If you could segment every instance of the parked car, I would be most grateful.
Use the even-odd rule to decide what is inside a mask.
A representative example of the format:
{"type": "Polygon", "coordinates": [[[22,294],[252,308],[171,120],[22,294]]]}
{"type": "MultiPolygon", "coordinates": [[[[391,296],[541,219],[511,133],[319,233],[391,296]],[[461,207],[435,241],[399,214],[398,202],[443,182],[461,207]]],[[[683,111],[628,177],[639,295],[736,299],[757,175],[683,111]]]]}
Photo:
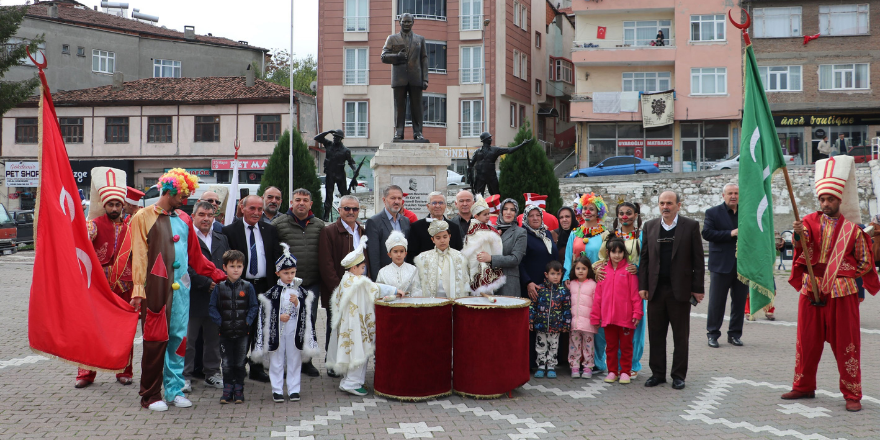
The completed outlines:
{"type": "Polygon", "coordinates": [[[10,211],[11,216],[16,226],[17,235],[16,244],[30,244],[34,242],[34,210],[18,210],[16,211],[10,211]]]}
{"type": "Polygon", "coordinates": [[[16,225],[12,218],[7,211],[4,205],[0,204],[0,254],[4,255],[8,255],[16,252],[17,246],[17,230],[16,225]]]}
{"type": "MultiPolygon", "coordinates": [[[[739,159],[740,155],[738,154],[732,158],[720,161],[712,165],[709,169],[712,170],[716,170],[737,169],[739,164],[739,159]]],[[[786,165],[788,166],[796,164],[796,156],[792,155],[783,155],[784,160],[786,165]]]]}
{"type": "Polygon", "coordinates": [[[655,173],[660,173],[659,163],[646,160],[632,156],[616,156],[607,158],[595,166],[586,168],[579,169],[565,175],[566,178],[583,177],[589,177],[615,175],[644,174],[655,173]]]}
{"type": "Polygon", "coordinates": [[[854,157],[855,163],[866,163],[872,160],[871,153],[871,146],[855,146],[850,149],[847,153],[847,155],[854,157]]]}
{"type": "Polygon", "coordinates": [[[453,186],[466,185],[465,176],[462,175],[452,170],[447,170],[447,186],[453,186]]]}

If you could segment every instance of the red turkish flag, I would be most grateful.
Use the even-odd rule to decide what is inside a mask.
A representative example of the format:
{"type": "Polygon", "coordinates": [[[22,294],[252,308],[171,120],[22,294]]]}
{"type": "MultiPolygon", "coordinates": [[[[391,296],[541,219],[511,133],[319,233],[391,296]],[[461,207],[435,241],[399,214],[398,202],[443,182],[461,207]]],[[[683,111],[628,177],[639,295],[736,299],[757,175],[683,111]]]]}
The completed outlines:
{"type": "Polygon", "coordinates": [[[139,316],[131,306],[113,292],[105,276],[88,235],[85,217],[51,97],[43,72],[39,70],[43,88],[40,116],[42,128],[42,150],[36,224],[36,252],[28,315],[28,335],[31,348],[35,351],[60,358],[85,368],[121,372],[127,366],[139,316]]]}
{"type": "Polygon", "coordinates": [[[600,39],[605,39],[606,35],[606,27],[600,26],[598,28],[597,34],[597,38],[600,39]]]}

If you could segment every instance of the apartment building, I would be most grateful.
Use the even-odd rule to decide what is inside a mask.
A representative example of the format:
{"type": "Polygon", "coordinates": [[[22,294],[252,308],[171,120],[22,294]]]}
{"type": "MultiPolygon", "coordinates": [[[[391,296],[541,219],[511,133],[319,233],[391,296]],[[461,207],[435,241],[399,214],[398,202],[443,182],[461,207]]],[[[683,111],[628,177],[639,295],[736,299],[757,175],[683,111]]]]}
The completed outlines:
{"type": "Polygon", "coordinates": [[[807,0],[795,2],[780,0],[773,1],[753,0],[744,4],[752,18],[750,33],[764,87],[773,113],[778,135],[786,154],[795,155],[801,163],[812,163],[822,158],[817,149],[818,142],[826,135],[833,143],[843,134],[846,146],[856,148],[855,153],[869,152],[872,138],[880,137],[880,94],[872,88],[880,84],[880,39],[876,26],[880,21],[880,0],[848,3],[807,0]]]}
{"type": "Polygon", "coordinates": [[[368,154],[393,137],[393,98],[390,82],[391,65],[381,63],[380,54],[387,36],[399,32],[398,15],[408,11],[415,16],[414,32],[425,37],[429,54],[429,86],[423,95],[424,125],[423,136],[441,145],[453,159],[455,169],[462,171],[467,151],[479,146],[479,136],[484,130],[492,133],[496,144],[503,145],[511,142],[522,124],[528,120],[534,127],[540,111],[547,101],[549,62],[547,47],[547,0],[512,0],[499,2],[480,0],[325,0],[320,3],[319,19],[318,104],[322,130],[341,128],[347,133],[345,143],[356,154],[368,154]]]}
{"type": "Polygon", "coordinates": [[[656,162],[662,171],[688,172],[707,168],[711,163],[736,153],[738,148],[742,103],[742,40],[739,31],[726,22],[731,3],[725,0],[635,0],[601,1],[573,0],[572,9],[577,23],[573,54],[576,93],[571,106],[571,118],[578,123],[579,162],[581,167],[592,166],[611,156],[632,155],[656,162]],[[644,128],[640,106],[628,105],[594,107],[593,94],[597,92],[611,92],[626,100],[638,99],[639,93],[665,91],[674,90],[674,123],[658,128],[644,128]]]}

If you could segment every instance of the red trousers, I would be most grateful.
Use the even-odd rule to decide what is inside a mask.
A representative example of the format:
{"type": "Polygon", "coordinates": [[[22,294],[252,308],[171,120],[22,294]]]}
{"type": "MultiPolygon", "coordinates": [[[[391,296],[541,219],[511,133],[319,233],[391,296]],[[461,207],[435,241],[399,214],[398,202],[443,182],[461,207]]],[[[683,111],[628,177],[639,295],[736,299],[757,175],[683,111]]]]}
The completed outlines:
{"type": "Polygon", "coordinates": [[[847,400],[861,400],[860,339],[860,329],[859,300],[857,295],[850,295],[838,298],[832,298],[824,295],[825,307],[818,307],[811,305],[809,296],[800,294],[798,306],[798,316],[795,372],[793,386],[793,390],[801,392],[813,392],[816,388],[816,376],[825,341],[829,343],[838,365],[840,391],[847,400]]]}
{"type": "MultiPolygon", "coordinates": [[[[748,296],[746,297],[745,310],[745,314],[751,314],[750,309],[750,301],[748,296]]],[[[764,309],[765,313],[775,313],[775,306],[769,308],[765,307],[764,309]]]]}
{"type": "Polygon", "coordinates": [[[633,346],[634,329],[626,328],[614,325],[607,325],[604,329],[605,333],[606,347],[606,360],[608,372],[617,374],[619,376],[621,372],[629,374],[632,370],[633,346]],[[618,349],[620,351],[619,366],[618,363],[618,349]]]}

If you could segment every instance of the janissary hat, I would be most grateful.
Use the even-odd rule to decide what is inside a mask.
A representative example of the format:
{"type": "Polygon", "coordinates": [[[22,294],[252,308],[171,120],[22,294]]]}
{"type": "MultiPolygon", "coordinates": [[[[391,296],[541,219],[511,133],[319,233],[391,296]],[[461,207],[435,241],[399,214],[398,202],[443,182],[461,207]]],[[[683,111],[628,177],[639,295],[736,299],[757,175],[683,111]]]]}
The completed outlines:
{"type": "Polygon", "coordinates": [[[542,209],[546,209],[546,201],[548,196],[535,193],[524,193],[523,196],[525,200],[525,206],[533,205],[541,207],[542,209]]]}
{"type": "Polygon", "coordinates": [[[495,195],[491,195],[485,199],[489,207],[490,211],[490,215],[499,215],[500,211],[500,195],[496,194],[495,195]]]}
{"type": "Polygon", "coordinates": [[[406,250],[408,250],[408,242],[406,238],[402,232],[398,231],[392,231],[388,238],[385,242],[386,250],[390,252],[394,247],[401,246],[406,250]]]}
{"type": "Polygon", "coordinates": [[[117,201],[124,204],[127,191],[125,171],[118,169],[106,167],[96,167],[91,170],[91,180],[89,221],[102,216],[106,213],[104,206],[111,201],[117,201]]]}
{"type": "Polygon", "coordinates": [[[275,261],[276,273],[286,269],[293,268],[297,268],[297,261],[295,257],[290,253],[290,249],[288,244],[282,242],[280,244],[283,250],[282,256],[275,261]]]}
{"type": "Polygon", "coordinates": [[[360,241],[358,245],[353,251],[349,253],[342,259],[341,264],[345,269],[349,269],[365,261],[364,249],[365,249],[367,238],[366,236],[361,236],[360,241]]]}
{"type": "Polygon", "coordinates": [[[831,195],[841,200],[840,213],[848,220],[857,224],[861,224],[861,211],[859,207],[857,182],[855,176],[854,157],[845,155],[839,155],[831,158],[819,160],[815,165],[815,189],[818,196],[831,195]]]}
{"type": "Polygon", "coordinates": [[[141,201],[145,193],[132,187],[127,187],[127,190],[125,198],[125,202],[134,205],[140,206],[141,201]]]}
{"type": "Polygon", "coordinates": [[[470,211],[473,216],[485,210],[489,210],[489,206],[486,201],[481,195],[476,195],[477,198],[474,204],[471,206],[470,211]]]}
{"type": "Polygon", "coordinates": [[[435,236],[438,232],[448,231],[449,227],[448,223],[443,220],[440,219],[431,221],[428,228],[428,232],[431,237],[435,236]]]}

